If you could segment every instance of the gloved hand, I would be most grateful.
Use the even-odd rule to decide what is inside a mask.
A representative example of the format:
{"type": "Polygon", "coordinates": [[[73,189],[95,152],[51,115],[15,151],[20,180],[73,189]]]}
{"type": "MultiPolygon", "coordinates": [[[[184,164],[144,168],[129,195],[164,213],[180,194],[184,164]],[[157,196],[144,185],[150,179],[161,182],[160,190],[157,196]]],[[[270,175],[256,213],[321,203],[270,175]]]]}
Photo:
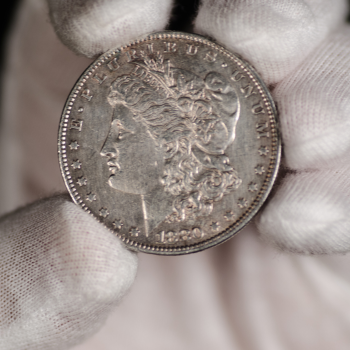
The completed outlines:
{"type": "MultiPolygon", "coordinates": [[[[291,170],[259,218],[258,226],[264,238],[282,250],[306,253],[348,252],[349,248],[347,209],[349,205],[349,157],[347,153],[349,146],[349,72],[350,30],[344,23],[346,3],[340,0],[296,1],[215,1],[203,0],[195,24],[196,31],[211,36],[252,63],[273,90],[273,95],[279,106],[286,164],[291,170]]],[[[24,208],[3,218],[0,223],[2,259],[0,270],[3,298],[0,349],[62,349],[79,342],[99,328],[108,313],[132,283],[136,268],[136,257],[121,246],[117,239],[64,197],[56,197],[24,208]]],[[[37,197],[63,188],[56,162],[56,133],[59,115],[70,87],[87,64],[86,60],[77,58],[57,42],[46,21],[45,8],[39,0],[29,0],[22,6],[12,38],[5,82],[1,148],[1,175],[2,211],[6,212],[37,197]]],[[[52,0],[49,4],[55,31],[65,44],[74,51],[90,57],[149,32],[163,29],[168,21],[171,5],[169,1],[99,1],[73,2],[52,0]]],[[[199,253],[208,258],[211,253],[199,253]]]]}
{"type": "MultiPolygon", "coordinates": [[[[6,350],[15,349],[64,349],[80,342],[99,328],[109,313],[129,288],[135,277],[137,266],[137,255],[127,250],[109,231],[71,202],[67,196],[55,196],[49,199],[40,201],[5,216],[0,220],[0,304],[0,349],[6,350]]],[[[41,197],[64,189],[57,163],[57,129],[60,112],[69,90],[90,61],[84,58],[78,58],[60,43],[48,21],[48,8],[43,0],[29,0],[22,3],[10,41],[4,82],[0,148],[1,203],[0,211],[4,213],[41,197]]],[[[50,1],[50,12],[53,23],[60,28],[59,34],[78,51],[90,57],[115,45],[119,45],[147,32],[163,29],[167,22],[170,10],[170,1],[159,0],[155,1],[92,1],[80,2],[50,1]]]]}
{"type": "Polygon", "coordinates": [[[344,253],[350,251],[350,219],[348,212],[350,205],[350,159],[349,155],[350,143],[350,125],[349,121],[350,103],[349,95],[350,91],[350,27],[343,24],[347,13],[345,1],[320,1],[277,2],[279,1],[233,1],[229,4],[223,1],[205,1],[196,21],[197,31],[212,36],[250,61],[261,74],[265,82],[273,88],[273,96],[279,107],[281,131],[283,137],[285,164],[292,172],[284,180],[282,185],[260,217],[258,227],[264,238],[283,250],[301,253],[344,253]]]}

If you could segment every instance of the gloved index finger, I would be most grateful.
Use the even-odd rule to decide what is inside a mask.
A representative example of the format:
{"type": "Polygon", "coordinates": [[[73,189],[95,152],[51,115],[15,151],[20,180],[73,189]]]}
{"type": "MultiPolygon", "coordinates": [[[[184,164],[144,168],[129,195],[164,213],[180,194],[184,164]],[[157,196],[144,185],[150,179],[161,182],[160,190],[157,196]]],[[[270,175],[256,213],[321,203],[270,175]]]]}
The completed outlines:
{"type": "Polygon", "coordinates": [[[171,10],[172,0],[120,0],[116,1],[112,0],[91,0],[87,1],[47,0],[49,7],[51,20],[57,34],[63,43],[76,53],[89,57],[93,57],[112,48],[125,44],[132,40],[137,38],[143,34],[164,29],[168,22],[171,10]]]}
{"type": "Polygon", "coordinates": [[[272,0],[235,0],[231,1],[217,0],[203,0],[197,17],[195,21],[195,31],[201,34],[212,36],[228,48],[240,54],[256,68],[267,84],[277,83],[293,70],[332,30],[344,22],[347,12],[347,2],[343,0],[335,0],[331,2],[327,0],[312,1],[308,0],[286,1],[272,0]]]}

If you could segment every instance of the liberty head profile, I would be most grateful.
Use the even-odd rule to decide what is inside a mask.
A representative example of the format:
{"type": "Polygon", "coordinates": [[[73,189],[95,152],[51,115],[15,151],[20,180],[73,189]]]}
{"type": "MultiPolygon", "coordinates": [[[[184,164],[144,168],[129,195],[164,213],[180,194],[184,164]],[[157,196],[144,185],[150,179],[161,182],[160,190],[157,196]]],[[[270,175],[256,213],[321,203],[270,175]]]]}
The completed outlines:
{"type": "Polygon", "coordinates": [[[210,72],[203,78],[183,69],[167,68],[156,69],[146,65],[137,64],[132,74],[119,76],[111,85],[107,100],[113,108],[112,120],[108,134],[101,150],[101,156],[106,157],[110,173],[108,185],[117,191],[140,196],[145,225],[146,236],[162,222],[181,222],[195,219],[200,216],[208,216],[212,212],[214,203],[220,201],[224,195],[237,189],[242,182],[225,152],[228,146],[234,142],[237,123],[239,119],[239,101],[230,81],[220,73],[210,72]]]}

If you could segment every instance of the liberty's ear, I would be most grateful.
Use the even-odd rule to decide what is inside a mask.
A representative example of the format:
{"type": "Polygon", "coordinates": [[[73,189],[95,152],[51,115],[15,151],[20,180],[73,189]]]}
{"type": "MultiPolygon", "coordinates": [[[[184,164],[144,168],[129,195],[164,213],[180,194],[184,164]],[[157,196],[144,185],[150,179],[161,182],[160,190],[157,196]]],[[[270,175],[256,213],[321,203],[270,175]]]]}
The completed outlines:
{"type": "Polygon", "coordinates": [[[195,144],[198,148],[207,153],[216,155],[223,154],[229,143],[229,133],[225,124],[225,123],[217,118],[216,120],[200,120],[198,124],[196,124],[197,128],[196,127],[195,140],[196,138],[195,144]]]}
{"type": "Polygon", "coordinates": [[[228,158],[225,154],[219,155],[215,155],[209,154],[203,151],[199,148],[195,146],[193,148],[192,146],[192,151],[197,160],[207,169],[217,169],[223,171],[231,171],[234,169],[233,168],[230,164],[229,156],[228,158]]]}

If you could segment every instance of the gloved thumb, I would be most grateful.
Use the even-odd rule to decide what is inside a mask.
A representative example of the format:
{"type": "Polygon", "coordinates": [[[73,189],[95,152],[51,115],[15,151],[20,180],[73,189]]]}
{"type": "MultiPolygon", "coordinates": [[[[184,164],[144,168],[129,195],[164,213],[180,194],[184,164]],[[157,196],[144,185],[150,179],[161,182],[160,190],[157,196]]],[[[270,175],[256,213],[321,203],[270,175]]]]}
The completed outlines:
{"type": "Polygon", "coordinates": [[[116,305],[129,288],[134,280],[137,266],[137,258],[135,254],[125,249],[117,238],[93,218],[63,196],[37,202],[3,218],[0,222],[0,253],[1,257],[0,272],[1,297],[0,348],[8,350],[41,349],[65,349],[80,342],[100,328],[113,306],[116,305]]]}

